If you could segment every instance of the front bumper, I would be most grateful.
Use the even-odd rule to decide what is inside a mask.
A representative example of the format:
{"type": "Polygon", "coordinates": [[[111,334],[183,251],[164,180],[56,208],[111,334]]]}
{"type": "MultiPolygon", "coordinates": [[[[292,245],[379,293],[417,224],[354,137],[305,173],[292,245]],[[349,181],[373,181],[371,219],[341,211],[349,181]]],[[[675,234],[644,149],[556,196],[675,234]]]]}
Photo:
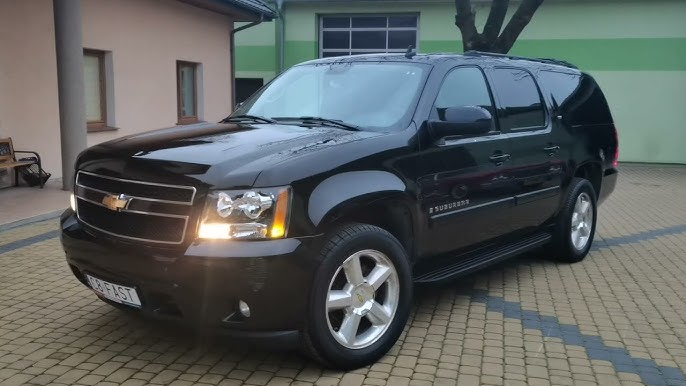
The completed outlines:
{"type": "Polygon", "coordinates": [[[61,239],[69,266],[80,281],[86,286],[85,273],[113,283],[135,288],[142,302],[141,312],[147,315],[174,320],[204,328],[228,330],[230,335],[238,336],[294,339],[304,325],[314,272],[319,262],[314,248],[317,238],[307,239],[307,243],[297,239],[287,239],[263,241],[201,241],[179,249],[166,249],[136,245],[96,236],[78,222],[72,210],[68,210],[61,216],[61,239]],[[238,310],[238,300],[246,302],[250,308],[250,317],[244,317],[238,310]]]}

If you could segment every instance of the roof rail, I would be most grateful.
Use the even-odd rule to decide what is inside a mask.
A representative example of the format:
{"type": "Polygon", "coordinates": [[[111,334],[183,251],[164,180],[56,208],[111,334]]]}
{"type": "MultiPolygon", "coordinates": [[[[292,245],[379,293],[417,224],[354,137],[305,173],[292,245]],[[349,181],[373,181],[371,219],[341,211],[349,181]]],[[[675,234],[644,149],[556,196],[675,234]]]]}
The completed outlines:
{"type": "Polygon", "coordinates": [[[523,60],[551,64],[559,65],[571,68],[578,69],[575,65],[563,60],[547,58],[533,58],[503,54],[470,50],[463,53],[463,55],[470,56],[484,56],[497,57],[518,60],[523,60]]]}

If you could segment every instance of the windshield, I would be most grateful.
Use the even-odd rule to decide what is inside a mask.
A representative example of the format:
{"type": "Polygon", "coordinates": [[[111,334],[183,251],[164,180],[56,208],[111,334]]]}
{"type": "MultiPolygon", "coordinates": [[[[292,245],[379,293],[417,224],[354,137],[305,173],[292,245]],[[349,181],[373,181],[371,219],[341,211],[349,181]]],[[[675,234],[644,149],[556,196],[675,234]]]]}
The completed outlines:
{"type": "Polygon", "coordinates": [[[427,66],[409,63],[348,62],[342,63],[295,66],[287,71],[251,98],[234,112],[233,116],[244,115],[251,115],[282,120],[287,118],[314,117],[335,120],[367,130],[385,130],[399,128],[408,124],[407,120],[414,111],[422,87],[426,76],[427,66]]]}

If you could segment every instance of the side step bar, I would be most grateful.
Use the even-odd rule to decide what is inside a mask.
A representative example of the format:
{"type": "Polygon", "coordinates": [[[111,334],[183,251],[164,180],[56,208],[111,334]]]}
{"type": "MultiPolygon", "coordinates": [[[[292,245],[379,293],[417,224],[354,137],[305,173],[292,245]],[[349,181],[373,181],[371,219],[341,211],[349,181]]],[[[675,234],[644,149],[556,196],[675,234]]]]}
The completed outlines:
{"type": "Polygon", "coordinates": [[[514,243],[481,252],[473,256],[464,259],[460,259],[414,277],[414,283],[433,283],[447,281],[456,277],[468,274],[511,257],[515,256],[544,245],[550,241],[552,237],[550,233],[538,233],[520,240],[514,243]]]}

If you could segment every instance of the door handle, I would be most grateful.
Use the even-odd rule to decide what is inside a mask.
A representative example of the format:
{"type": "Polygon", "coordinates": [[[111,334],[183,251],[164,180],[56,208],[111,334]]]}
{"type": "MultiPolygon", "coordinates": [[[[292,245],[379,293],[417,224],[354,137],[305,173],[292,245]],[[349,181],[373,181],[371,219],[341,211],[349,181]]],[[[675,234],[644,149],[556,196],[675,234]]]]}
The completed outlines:
{"type": "Polygon", "coordinates": [[[560,150],[560,146],[548,146],[542,149],[550,156],[552,156],[555,154],[560,150]]]}
{"type": "Polygon", "coordinates": [[[489,157],[490,161],[496,164],[496,166],[500,166],[511,158],[510,154],[495,154],[489,157]]]}

